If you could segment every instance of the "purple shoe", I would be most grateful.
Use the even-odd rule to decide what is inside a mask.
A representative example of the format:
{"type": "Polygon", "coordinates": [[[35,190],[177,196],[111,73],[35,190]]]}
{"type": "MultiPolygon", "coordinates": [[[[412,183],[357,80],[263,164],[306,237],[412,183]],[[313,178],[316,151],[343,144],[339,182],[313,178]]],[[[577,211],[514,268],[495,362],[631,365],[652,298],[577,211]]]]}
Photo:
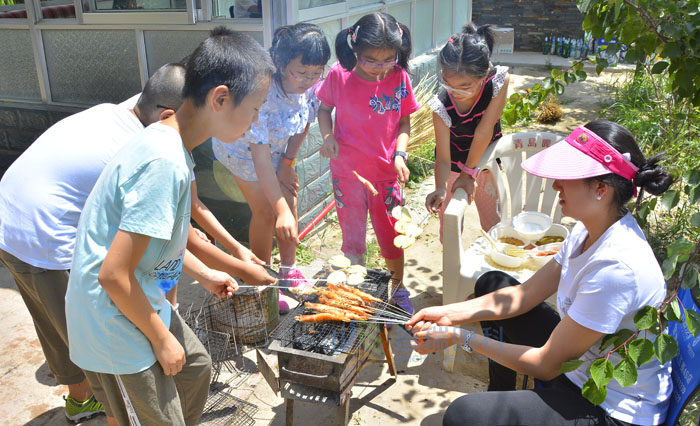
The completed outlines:
{"type": "Polygon", "coordinates": [[[405,310],[409,314],[413,315],[414,309],[411,303],[410,298],[410,294],[408,290],[404,288],[401,288],[396,290],[392,298],[392,303],[405,310]]]}

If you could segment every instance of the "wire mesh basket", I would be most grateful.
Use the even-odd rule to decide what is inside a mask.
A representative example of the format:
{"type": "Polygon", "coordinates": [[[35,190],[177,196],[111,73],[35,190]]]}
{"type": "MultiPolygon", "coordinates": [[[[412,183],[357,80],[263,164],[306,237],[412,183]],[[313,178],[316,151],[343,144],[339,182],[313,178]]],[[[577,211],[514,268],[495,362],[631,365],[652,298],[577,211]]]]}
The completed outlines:
{"type": "Polygon", "coordinates": [[[234,396],[226,391],[218,390],[213,390],[209,395],[205,409],[197,425],[206,426],[253,426],[255,421],[253,416],[257,413],[258,409],[255,405],[234,396]]]}

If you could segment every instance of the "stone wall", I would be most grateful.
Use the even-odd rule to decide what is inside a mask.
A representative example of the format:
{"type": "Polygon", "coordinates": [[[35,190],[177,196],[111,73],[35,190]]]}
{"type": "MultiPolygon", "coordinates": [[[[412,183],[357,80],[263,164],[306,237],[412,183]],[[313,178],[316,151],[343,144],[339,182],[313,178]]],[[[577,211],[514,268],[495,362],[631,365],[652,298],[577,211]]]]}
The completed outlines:
{"type": "Polygon", "coordinates": [[[583,38],[583,31],[581,26],[584,17],[578,10],[574,0],[533,0],[529,1],[517,0],[473,0],[472,7],[472,19],[478,25],[491,24],[501,27],[514,28],[514,51],[541,51],[543,38],[552,34],[566,37],[583,38]]]}
{"type": "Polygon", "coordinates": [[[71,108],[39,106],[18,106],[14,104],[8,103],[0,105],[0,178],[15,159],[39,136],[49,127],[56,122],[81,109],[71,108]]]}

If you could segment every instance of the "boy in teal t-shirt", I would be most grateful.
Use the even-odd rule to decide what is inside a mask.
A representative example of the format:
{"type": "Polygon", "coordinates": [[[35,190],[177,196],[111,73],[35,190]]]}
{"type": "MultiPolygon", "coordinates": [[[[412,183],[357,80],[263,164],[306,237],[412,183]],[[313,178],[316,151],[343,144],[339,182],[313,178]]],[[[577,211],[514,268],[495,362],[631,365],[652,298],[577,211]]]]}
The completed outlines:
{"type": "MultiPolygon", "coordinates": [[[[203,346],[165,299],[165,294],[174,286],[182,272],[196,273],[204,266],[185,249],[190,218],[190,184],[194,165],[190,151],[212,136],[231,143],[249,129],[266,97],[273,68],[270,58],[258,43],[248,36],[219,27],[190,56],[186,69],[183,106],[172,117],[152,125],[128,144],[108,163],[87,201],[80,220],[66,298],[66,313],[71,360],[84,370],[98,400],[104,404],[110,424],[128,425],[137,419],[140,424],[194,425],[201,415],[208,392],[211,361],[203,346]]],[[[237,287],[232,278],[222,272],[220,279],[200,284],[220,297],[230,295],[237,287]]]]}

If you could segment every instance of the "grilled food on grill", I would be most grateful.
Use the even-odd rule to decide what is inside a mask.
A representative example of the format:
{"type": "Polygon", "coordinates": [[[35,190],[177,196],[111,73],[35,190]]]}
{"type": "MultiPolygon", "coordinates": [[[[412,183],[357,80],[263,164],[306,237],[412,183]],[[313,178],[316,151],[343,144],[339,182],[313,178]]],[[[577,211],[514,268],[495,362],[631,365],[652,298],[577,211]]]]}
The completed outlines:
{"type": "Polygon", "coordinates": [[[335,256],[331,256],[328,260],[328,263],[333,267],[337,269],[343,269],[347,268],[351,266],[351,260],[348,258],[342,255],[333,255],[335,256]]]}
{"type": "Polygon", "coordinates": [[[294,320],[301,322],[310,322],[314,323],[328,321],[337,321],[348,322],[351,320],[346,317],[341,317],[333,314],[325,313],[317,313],[319,314],[304,315],[296,316],[294,320]]]}
{"type": "Polygon", "coordinates": [[[343,283],[337,286],[342,289],[350,292],[362,298],[364,302],[370,303],[374,302],[378,303],[382,303],[382,300],[371,295],[361,290],[347,285],[343,283]]]}
{"type": "Polygon", "coordinates": [[[319,313],[327,313],[335,315],[341,317],[345,317],[349,319],[360,320],[365,320],[369,318],[368,314],[359,315],[356,313],[345,310],[341,308],[329,306],[327,305],[307,302],[304,306],[309,309],[313,310],[319,313]]]}

